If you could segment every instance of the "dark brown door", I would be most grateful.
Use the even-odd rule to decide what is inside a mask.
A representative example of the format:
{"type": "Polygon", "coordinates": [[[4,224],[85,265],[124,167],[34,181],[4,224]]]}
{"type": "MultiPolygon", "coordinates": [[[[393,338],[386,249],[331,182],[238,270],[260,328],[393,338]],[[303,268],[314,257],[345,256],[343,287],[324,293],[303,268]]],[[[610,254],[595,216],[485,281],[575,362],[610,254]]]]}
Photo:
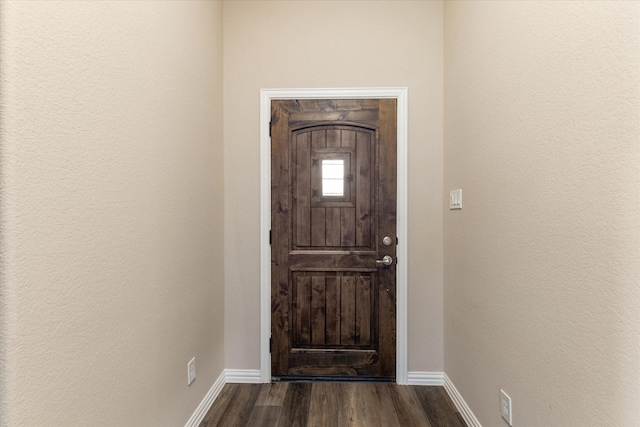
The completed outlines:
{"type": "Polygon", "coordinates": [[[272,316],[272,377],[305,376],[321,376],[395,378],[396,330],[396,99],[332,100],[307,100],[272,101],[271,145],[272,215],[272,267],[271,290],[272,316]],[[386,255],[388,266],[381,262],[386,255]]]}

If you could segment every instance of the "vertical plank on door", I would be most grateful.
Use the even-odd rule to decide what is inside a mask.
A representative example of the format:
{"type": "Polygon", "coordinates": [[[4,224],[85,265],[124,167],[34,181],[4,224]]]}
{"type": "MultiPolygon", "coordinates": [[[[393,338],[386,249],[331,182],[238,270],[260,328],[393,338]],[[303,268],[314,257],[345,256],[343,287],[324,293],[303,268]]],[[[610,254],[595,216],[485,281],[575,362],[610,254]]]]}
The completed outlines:
{"type": "Polygon", "coordinates": [[[337,129],[328,129],[326,135],[326,146],[329,147],[341,147],[340,142],[341,144],[340,137],[340,133],[341,131],[337,129]]]}
{"type": "Polygon", "coordinates": [[[318,208],[311,208],[311,246],[326,246],[326,237],[325,228],[326,224],[325,219],[325,212],[326,208],[322,207],[318,208]]]}
{"type": "Polygon", "coordinates": [[[324,130],[319,130],[317,131],[312,131],[311,134],[311,147],[314,148],[325,148],[326,146],[326,131],[324,130]]]}
{"type": "Polygon", "coordinates": [[[325,297],[325,283],[326,277],[318,275],[316,276],[312,276],[311,293],[311,344],[316,345],[325,345],[325,312],[326,308],[325,297]]]}
{"type": "Polygon", "coordinates": [[[369,346],[371,343],[372,309],[371,286],[371,279],[368,277],[357,277],[356,296],[356,316],[357,338],[356,345],[369,346]]]}
{"type": "Polygon", "coordinates": [[[371,222],[373,214],[371,211],[371,183],[372,171],[371,140],[371,133],[360,132],[357,134],[356,149],[356,204],[356,246],[363,246],[367,247],[371,246],[371,222]]]}
{"type": "Polygon", "coordinates": [[[340,331],[340,310],[341,306],[340,299],[340,293],[341,289],[340,284],[340,277],[332,276],[327,276],[325,285],[326,303],[326,312],[325,316],[326,330],[325,336],[327,345],[339,345],[341,336],[340,331]]]}
{"type": "Polygon", "coordinates": [[[341,344],[344,345],[355,345],[355,278],[352,276],[342,276],[341,281],[341,344]]]}
{"type": "Polygon", "coordinates": [[[310,205],[310,170],[311,166],[310,151],[310,132],[296,134],[296,147],[295,204],[296,208],[295,219],[295,231],[294,242],[295,246],[310,246],[310,222],[311,218],[310,205]]]}
{"type": "Polygon", "coordinates": [[[356,148],[356,133],[355,131],[347,130],[342,130],[341,133],[341,146],[345,148],[356,148]]]}
{"type": "Polygon", "coordinates": [[[326,208],[325,216],[326,220],[325,234],[326,238],[326,246],[340,246],[341,242],[341,227],[340,208],[326,208]]]}
{"type": "Polygon", "coordinates": [[[354,246],[356,241],[355,236],[355,208],[341,208],[341,246],[354,246]]]}
{"type": "MultiPolygon", "coordinates": [[[[311,206],[316,206],[317,203],[321,201],[322,185],[322,161],[315,150],[313,139],[311,136],[311,142],[310,155],[311,159],[310,174],[311,206]]],[[[316,139],[315,146],[320,145],[317,141],[317,136],[316,139]]]]}
{"type": "Polygon", "coordinates": [[[296,277],[296,304],[295,313],[296,321],[295,323],[296,327],[294,333],[294,345],[308,345],[310,342],[310,311],[311,289],[311,277],[301,275],[296,277]]]}

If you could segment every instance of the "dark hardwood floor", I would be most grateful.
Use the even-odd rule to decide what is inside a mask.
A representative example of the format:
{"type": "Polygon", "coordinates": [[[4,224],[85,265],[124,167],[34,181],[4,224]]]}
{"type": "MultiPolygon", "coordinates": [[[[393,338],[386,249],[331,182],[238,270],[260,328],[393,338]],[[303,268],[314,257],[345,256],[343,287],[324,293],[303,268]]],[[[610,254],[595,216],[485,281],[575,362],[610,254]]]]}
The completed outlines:
{"type": "Polygon", "coordinates": [[[226,384],[199,427],[242,427],[281,426],[318,427],[322,426],[337,427],[345,426],[380,427],[408,426],[431,427],[467,427],[443,387],[421,386],[403,386],[391,383],[337,382],[278,382],[266,384],[226,384]]]}

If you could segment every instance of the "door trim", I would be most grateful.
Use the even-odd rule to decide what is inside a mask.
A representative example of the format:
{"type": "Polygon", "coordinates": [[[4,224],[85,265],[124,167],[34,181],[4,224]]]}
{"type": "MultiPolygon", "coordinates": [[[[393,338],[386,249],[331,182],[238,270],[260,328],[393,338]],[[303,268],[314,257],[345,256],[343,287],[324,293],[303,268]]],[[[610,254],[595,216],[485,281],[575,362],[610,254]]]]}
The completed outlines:
{"type": "Polygon", "coordinates": [[[391,98],[397,100],[397,234],[399,241],[397,247],[397,256],[399,261],[397,265],[396,322],[396,383],[407,384],[407,299],[408,281],[407,225],[408,187],[407,173],[408,163],[408,88],[337,88],[335,89],[261,89],[260,94],[260,378],[263,383],[271,381],[270,341],[271,331],[271,248],[269,240],[269,234],[271,227],[271,139],[269,135],[269,124],[271,116],[271,101],[285,99],[342,99],[391,98]]]}

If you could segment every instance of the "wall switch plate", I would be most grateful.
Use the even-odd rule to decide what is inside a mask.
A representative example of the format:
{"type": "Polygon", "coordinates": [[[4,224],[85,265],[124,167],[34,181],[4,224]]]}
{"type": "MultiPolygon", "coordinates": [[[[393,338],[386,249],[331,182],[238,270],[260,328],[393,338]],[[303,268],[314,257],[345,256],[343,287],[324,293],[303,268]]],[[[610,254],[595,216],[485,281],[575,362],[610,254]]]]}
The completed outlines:
{"type": "Polygon", "coordinates": [[[188,385],[191,385],[195,379],[196,373],[195,361],[195,357],[188,362],[188,385]]]}
{"type": "Polygon", "coordinates": [[[502,390],[500,390],[501,397],[500,401],[502,418],[506,420],[511,427],[512,425],[512,405],[511,398],[502,390]]]}
{"type": "Polygon", "coordinates": [[[450,191],[450,210],[457,209],[462,209],[462,191],[463,190],[459,189],[458,190],[454,190],[450,191]]]}

